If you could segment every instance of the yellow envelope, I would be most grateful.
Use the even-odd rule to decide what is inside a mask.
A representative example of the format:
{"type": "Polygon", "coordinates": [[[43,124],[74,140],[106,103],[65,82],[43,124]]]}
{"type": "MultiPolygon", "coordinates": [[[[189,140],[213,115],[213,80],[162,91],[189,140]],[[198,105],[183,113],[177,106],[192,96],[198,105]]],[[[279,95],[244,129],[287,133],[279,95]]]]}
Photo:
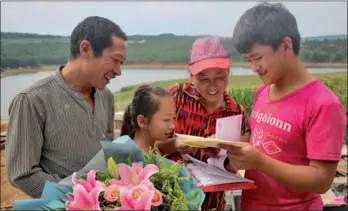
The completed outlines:
{"type": "Polygon", "coordinates": [[[235,147],[241,147],[243,146],[241,142],[237,142],[231,141],[222,140],[211,138],[207,138],[195,136],[180,134],[176,134],[177,138],[177,140],[181,143],[190,147],[201,148],[205,148],[210,147],[215,148],[219,148],[218,146],[219,144],[223,144],[235,147]]]}

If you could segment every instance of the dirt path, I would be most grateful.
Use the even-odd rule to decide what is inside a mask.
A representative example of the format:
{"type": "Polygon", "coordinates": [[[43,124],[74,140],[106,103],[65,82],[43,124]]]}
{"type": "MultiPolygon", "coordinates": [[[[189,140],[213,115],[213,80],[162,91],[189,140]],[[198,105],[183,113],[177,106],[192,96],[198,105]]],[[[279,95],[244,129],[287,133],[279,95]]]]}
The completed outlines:
{"type": "Polygon", "coordinates": [[[30,198],[29,196],[17,189],[11,186],[7,179],[6,171],[5,166],[5,150],[1,150],[1,209],[10,209],[14,206],[13,205],[14,200],[19,199],[25,199],[30,198]]]}

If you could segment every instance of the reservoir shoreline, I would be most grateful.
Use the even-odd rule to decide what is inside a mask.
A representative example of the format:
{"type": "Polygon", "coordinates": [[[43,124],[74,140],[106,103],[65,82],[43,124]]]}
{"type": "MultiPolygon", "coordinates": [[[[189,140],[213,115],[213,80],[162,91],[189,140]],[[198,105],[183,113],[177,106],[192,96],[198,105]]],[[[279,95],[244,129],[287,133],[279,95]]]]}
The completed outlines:
{"type": "MultiPolygon", "coordinates": [[[[129,69],[139,69],[137,70],[148,69],[158,70],[167,69],[188,69],[188,65],[187,64],[179,63],[153,63],[151,64],[128,64],[122,65],[122,69],[126,70],[129,69]]],[[[1,74],[2,79],[3,78],[9,76],[34,73],[40,72],[53,71],[57,69],[59,65],[51,65],[49,66],[30,67],[24,68],[20,68],[3,70],[1,74]]],[[[348,67],[347,63],[304,63],[305,68],[346,68],[348,67]]],[[[249,64],[245,62],[234,62],[232,61],[231,69],[232,68],[249,68],[249,64]]]]}

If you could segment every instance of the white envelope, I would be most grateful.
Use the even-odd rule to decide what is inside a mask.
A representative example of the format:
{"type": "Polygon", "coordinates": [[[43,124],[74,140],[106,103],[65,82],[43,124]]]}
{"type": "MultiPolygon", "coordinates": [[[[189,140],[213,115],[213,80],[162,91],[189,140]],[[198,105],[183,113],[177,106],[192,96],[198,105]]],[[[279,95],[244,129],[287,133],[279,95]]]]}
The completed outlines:
{"type": "Polygon", "coordinates": [[[228,141],[233,141],[235,142],[240,141],[242,122],[242,114],[237,115],[223,118],[220,118],[216,120],[216,133],[215,135],[216,139],[228,141]]]}

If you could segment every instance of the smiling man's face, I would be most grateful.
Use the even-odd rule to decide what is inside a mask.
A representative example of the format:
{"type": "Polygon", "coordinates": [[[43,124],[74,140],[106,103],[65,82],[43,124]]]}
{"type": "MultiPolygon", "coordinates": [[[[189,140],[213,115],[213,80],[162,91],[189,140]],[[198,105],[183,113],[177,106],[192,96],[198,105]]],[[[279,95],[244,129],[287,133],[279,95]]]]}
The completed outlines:
{"type": "Polygon", "coordinates": [[[93,49],[92,50],[87,57],[88,58],[84,68],[91,84],[95,88],[100,90],[105,88],[108,83],[114,78],[121,75],[121,66],[126,58],[126,54],[127,46],[126,41],[113,35],[112,40],[112,45],[104,49],[101,56],[99,57],[94,56],[93,49]]]}
{"type": "Polygon", "coordinates": [[[271,47],[273,46],[265,45],[254,44],[248,52],[243,55],[248,62],[253,72],[257,73],[262,80],[266,84],[272,84],[281,79],[286,71],[286,55],[283,49],[283,45],[280,46],[278,50],[275,50],[271,47]]]}

